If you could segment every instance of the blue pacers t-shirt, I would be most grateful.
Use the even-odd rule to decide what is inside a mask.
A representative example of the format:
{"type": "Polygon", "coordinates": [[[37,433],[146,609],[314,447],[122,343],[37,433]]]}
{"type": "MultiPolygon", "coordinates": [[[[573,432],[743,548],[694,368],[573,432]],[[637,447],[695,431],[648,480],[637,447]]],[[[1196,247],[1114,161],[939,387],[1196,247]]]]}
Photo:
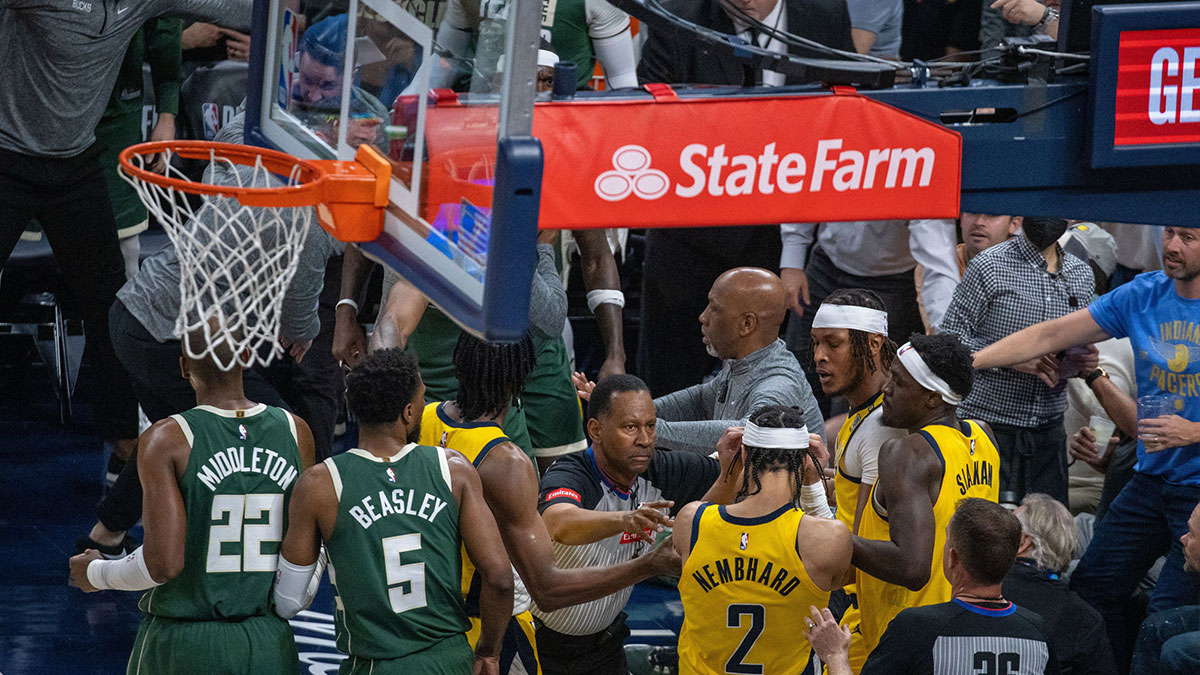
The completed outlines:
{"type": "MultiPolygon", "coordinates": [[[[1102,296],[1088,307],[1092,317],[1103,330],[1115,337],[1129,337],[1135,353],[1135,365],[1139,396],[1171,394],[1182,398],[1184,408],[1176,413],[1191,421],[1200,421],[1200,299],[1185,299],[1176,294],[1173,281],[1160,271],[1146,273],[1102,296]]],[[[1139,441],[1137,471],[1162,478],[1171,483],[1195,485],[1200,484],[1200,443],[1147,454],[1144,444],[1139,441]]]]}

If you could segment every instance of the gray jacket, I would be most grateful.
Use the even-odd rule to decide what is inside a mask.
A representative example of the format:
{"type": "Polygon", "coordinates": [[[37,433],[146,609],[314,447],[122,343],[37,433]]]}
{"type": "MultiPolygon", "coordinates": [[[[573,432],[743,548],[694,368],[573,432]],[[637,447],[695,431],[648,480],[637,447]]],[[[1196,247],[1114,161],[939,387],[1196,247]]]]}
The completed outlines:
{"type": "Polygon", "coordinates": [[[38,157],[76,157],[94,142],[94,131],[112,92],[127,48],[134,34],[147,20],[161,16],[182,17],[208,22],[249,33],[253,0],[3,0],[0,4],[0,63],[4,63],[4,84],[0,89],[0,148],[38,157]]]}
{"type": "Polygon", "coordinates": [[[751,413],[766,405],[796,406],[803,411],[808,431],[825,437],[824,421],[807,379],[795,356],[787,350],[783,341],[777,340],[741,359],[727,359],[718,375],[708,382],[690,387],[654,400],[657,416],[657,444],[661,447],[707,454],[713,451],[718,441],[728,427],[743,425],[751,413]]]}
{"type": "MultiPolygon", "coordinates": [[[[150,334],[161,342],[180,338],[174,332],[176,321],[180,314],[180,264],[174,245],[169,245],[144,260],[138,273],[118,291],[117,297],[150,334]]],[[[319,297],[323,288],[326,265],[329,258],[343,253],[344,245],[322,229],[314,215],[293,277],[284,296],[281,329],[284,336],[297,343],[314,339],[320,328],[317,312],[319,297]]],[[[241,143],[245,113],[240,113],[219,131],[215,141],[241,143]]],[[[211,182],[232,185],[234,178],[226,170],[218,169],[211,182]]],[[[197,216],[203,218],[206,212],[201,208],[197,216]]]]}

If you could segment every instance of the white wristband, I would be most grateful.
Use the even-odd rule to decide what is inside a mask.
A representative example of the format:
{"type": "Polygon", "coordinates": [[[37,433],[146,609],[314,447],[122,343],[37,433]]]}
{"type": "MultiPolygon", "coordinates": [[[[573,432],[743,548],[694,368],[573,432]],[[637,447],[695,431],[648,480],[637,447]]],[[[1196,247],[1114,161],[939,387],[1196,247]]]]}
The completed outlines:
{"type": "Polygon", "coordinates": [[[819,517],[828,518],[833,518],[833,513],[829,506],[824,486],[822,482],[818,482],[810,485],[803,485],[800,498],[801,503],[801,507],[805,513],[819,517]]]}
{"type": "Polygon", "coordinates": [[[587,293],[587,300],[589,311],[594,312],[599,305],[606,304],[613,304],[620,308],[625,307],[625,299],[623,294],[620,290],[608,289],[597,289],[587,293]]]}
{"type": "Polygon", "coordinates": [[[144,548],[139,546],[133,553],[119,560],[97,560],[90,563],[87,568],[87,577],[89,582],[98,589],[105,590],[143,591],[161,585],[150,576],[144,558],[144,548]]]}
{"type": "Polygon", "coordinates": [[[338,301],[335,305],[335,311],[343,305],[347,305],[353,308],[356,314],[359,310],[359,306],[357,302],[353,299],[349,298],[343,298],[338,301]]]}

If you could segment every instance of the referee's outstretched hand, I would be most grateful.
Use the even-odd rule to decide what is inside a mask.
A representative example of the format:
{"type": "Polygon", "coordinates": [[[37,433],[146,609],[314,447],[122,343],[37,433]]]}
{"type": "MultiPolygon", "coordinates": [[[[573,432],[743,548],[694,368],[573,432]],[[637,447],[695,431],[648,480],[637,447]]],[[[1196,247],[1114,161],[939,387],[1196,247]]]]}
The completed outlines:
{"type": "Polygon", "coordinates": [[[667,527],[673,527],[673,520],[659,509],[669,509],[675,504],[671,500],[657,500],[640,504],[638,510],[624,513],[623,524],[624,531],[649,543],[655,543],[656,533],[661,532],[667,527]]]}

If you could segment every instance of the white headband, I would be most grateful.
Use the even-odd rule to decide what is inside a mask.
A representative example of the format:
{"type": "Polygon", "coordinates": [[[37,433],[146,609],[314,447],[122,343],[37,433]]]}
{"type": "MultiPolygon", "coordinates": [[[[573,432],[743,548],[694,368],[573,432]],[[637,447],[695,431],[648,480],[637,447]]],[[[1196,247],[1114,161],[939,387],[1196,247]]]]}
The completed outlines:
{"type": "Polygon", "coordinates": [[[812,328],[840,328],[858,330],[870,333],[888,335],[888,314],[884,311],[859,306],[831,304],[826,303],[820,306],[813,319],[812,328]]]}
{"type": "Polygon", "coordinates": [[[809,434],[805,426],[798,428],[782,428],[760,427],[752,422],[747,422],[744,427],[742,443],[746,446],[767,449],[799,449],[809,447],[809,434]]]}
{"type": "Polygon", "coordinates": [[[901,362],[912,377],[925,388],[940,394],[943,401],[951,405],[957,405],[961,403],[962,397],[953,391],[945,381],[932,372],[914,347],[909,341],[897,350],[897,355],[901,362]]]}
{"type": "Polygon", "coordinates": [[[556,53],[548,50],[539,49],[537,56],[537,67],[552,67],[558,63],[560,59],[556,53]]]}

